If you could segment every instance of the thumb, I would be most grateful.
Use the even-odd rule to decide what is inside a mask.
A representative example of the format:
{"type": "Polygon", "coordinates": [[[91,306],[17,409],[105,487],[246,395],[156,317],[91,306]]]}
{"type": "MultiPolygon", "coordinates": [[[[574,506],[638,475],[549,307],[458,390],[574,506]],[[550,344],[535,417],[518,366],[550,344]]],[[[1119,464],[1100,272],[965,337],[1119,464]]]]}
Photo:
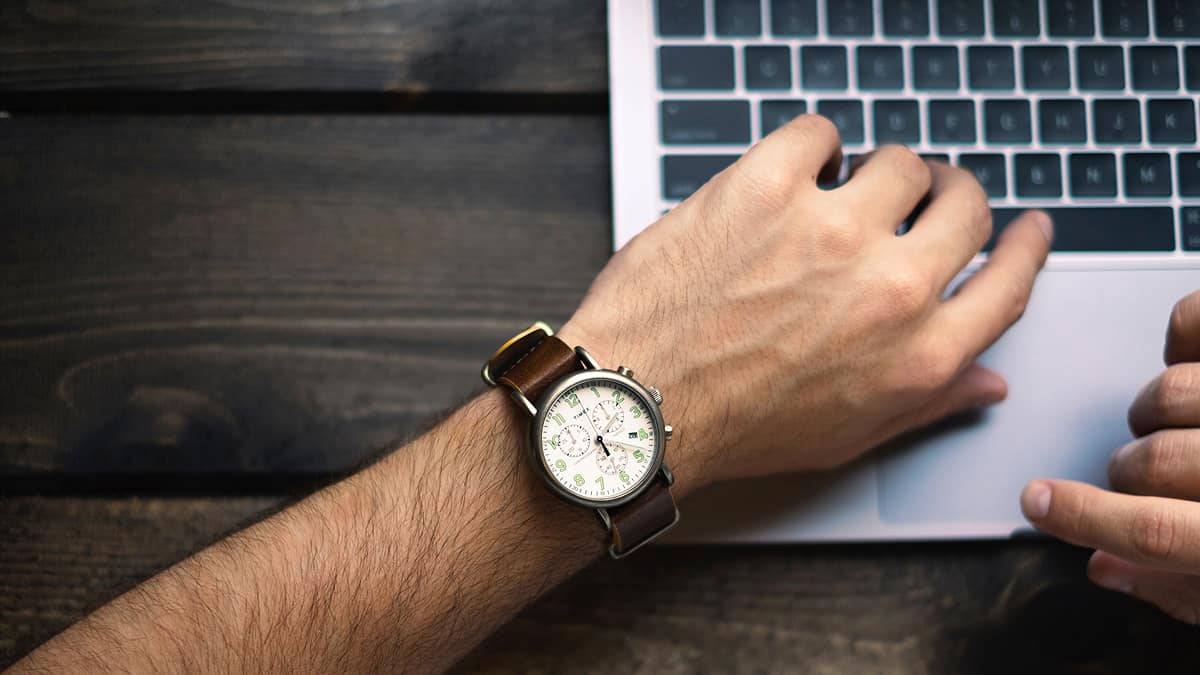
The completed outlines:
{"type": "Polygon", "coordinates": [[[1127,561],[1105,551],[1096,551],[1089,561],[1087,573],[1090,580],[1104,588],[1128,594],[1153,604],[1175,619],[1191,624],[1200,624],[1200,577],[1188,574],[1158,570],[1127,561]]]}

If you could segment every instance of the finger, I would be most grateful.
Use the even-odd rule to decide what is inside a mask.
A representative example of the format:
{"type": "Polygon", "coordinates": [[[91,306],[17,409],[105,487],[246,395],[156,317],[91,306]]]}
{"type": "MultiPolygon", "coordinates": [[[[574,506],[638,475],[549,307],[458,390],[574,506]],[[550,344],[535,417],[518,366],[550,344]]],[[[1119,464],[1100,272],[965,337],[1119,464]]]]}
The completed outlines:
{"type": "Polygon", "coordinates": [[[940,162],[932,161],[927,163],[932,174],[929,202],[904,239],[906,243],[917,249],[925,267],[934,271],[938,277],[939,288],[944,288],[980,250],[991,235],[991,213],[986,194],[972,173],[940,162]]]}
{"type": "Polygon", "coordinates": [[[1136,564],[1104,551],[1096,551],[1090,559],[1087,572],[1089,579],[1101,587],[1132,595],[1155,605],[1175,619],[1192,624],[1200,623],[1200,576],[1189,574],[1159,570],[1136,564]]]}
{"type": "Polygon", "coordinates": [[[1004,230],[985,264],[973,277],[967,280],[953,297],[945,302],[929,324],[929,329],[940,335],[953,335],[962,341],[967,354],[972,358],[994,343],[1023,313],[1032,292],[1035,279],[1046,259],[1053,229],[1048,216],[1041,211],[1026,211],[1009,224],[1004,230]]]}
{"type": "Polygon", "coordinates": [[[1141,436],[1160,429],[1179,427],[1200,427],[1200,363],[1180,363],[1169,367],[1142,389],[1137,396],[1129,411],[1129,425],[1135,436],[1141,436]]]}
{"type": "Polygon", "coordinates": [[[1113,454],[1108,467],[1109,481],[1113,488],[1127,493],[1184,499],[1200,499],[1200,429],[1169,429],[1155,432],[1124,445],[1113,454]]]}
{"type": "Polygon", "coordinates": [[[866,156],[856,164],[848,181],[834,192],[845,197],[852,204],[865,225],[873,225],[893,233],[929,192],[932,176],[929,166],[916,154],[903,146],[885,145],[866,156]]]}
{"type": "Polygon", "coordinates": [[[819,179],[823,180],[830,175],[836,176],[842,162],[840,136],[835,125],[827,119],[818,115],[809,114],[798,116],[777,129],[751,148],[738,163],[752,176],[763,181],[772,182],[800,178],[805,185],[815,186],[819,179]]]}
{"type": "Polygon", "coordinates": [[[875,446],[906,432],[927,426],[945,418],[998,403],[1007,397],[1008,389],[1007,382],[1000,374],[974,362],[966,368],[930,401],[913,410],[900,414],[882,427],[876,438],[871,439],[869,445],[875,446]]]}
{"type": "Polygon", "coordinates": [[[1170,365],[1186,361],[1200,361],[1200,290],[1187,295],[1174,306],[1169,320],[1164,357],[1167,364],[1170,365]]]}
{"type": "Polygon", "coordinates": [[[1133,496],[1106,491],[1091,485],[1073,481],[1040,479],[1027,484],[1021,496],[1021,505],[1027,519],[1040,530],[1073,544],[1106,550],[1130,561],[1168,570],[1186,572],[1200,569],[1200,504],[1188,501],[1157,497],[1133,496]]]}

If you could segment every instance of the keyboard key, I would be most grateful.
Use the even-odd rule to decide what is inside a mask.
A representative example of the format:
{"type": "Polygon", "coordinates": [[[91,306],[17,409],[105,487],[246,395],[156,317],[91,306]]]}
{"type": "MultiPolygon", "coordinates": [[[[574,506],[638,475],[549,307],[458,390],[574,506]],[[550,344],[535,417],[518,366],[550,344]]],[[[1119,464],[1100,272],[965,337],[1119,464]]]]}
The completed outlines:
{"type": "Polygon", "coordinates": [[[972,171],[977,179],[983,187],[988,196],[1002,198],[1006,196],[1007,192],[1005,162],[1004,156],[999,154],[959,154],[958,163],[962,168],[972,171]]]}
{"type": "Polygon", "coordinates": [[[1085,108],[1083,101],[1075,99],[1048,100],[1038,102],[1040,140],[1045,144],[1083,144],[1087,141],[1085,108]]]}
{"type": "Polygon", "coordinates": [[[705,13],[703,0],[657,0],[657,28],[659,35],[666,37],[685,36],[702,36],[705,32],[705,13]]]}
{"type": "Polygon", "coordinates": [[[763,100],[760,107],[760,117],[761,135],[765,137],[776,129],[798,116],[806,113],[806,102],[802,100],[763,100]]]}
{"type": "Polygon", "coordinates": [[[1150,100],[1147,104],[1147,123],[1150,143],[1161,144],[1183,144],[1196,142],[1196,115],[1194,102],[1190,99],[1181,98],[1179,99],[1160,99],[1150,100]]]}
{"type": "Polygon", "coordinates": [[[1168,90],[1173,91],[1179,89],[1178,53],[1174,46],[1134,46],[1131,50],[1132,87],[1136,90],[1168,90]]]}
{"type": "Polygon", "coordinates": [[[1028,144],[1032,141],[1029,100],[984,100],[984,132],[986,142],[1000,144],[1028,144]]]}
{"type": "Polygon", "coordinates": [[[748,101],[726,100],[720,101],[668,100],[660,104],[662,143],[667,144],[743,144],[750,142],[750,114],[748,101]]]}
{"type": "Polygon", "coordinates": [[[970,100],[931,100],[928,107],[929,129],[930,138],[933,143],[962,144],[974,144],[976,139],[974,102],[970,100]]]}
{"type": "Polygon", "coordinates": [[[873,113],[875,129],[875,144],[893,143],[908,144],[918,144],[920,140],[920,122],[918,108],[918,102],[913,100],[876,100],[873,105],[873,113]]]}
{"type": "Polygon", "coordinates": [[[904,84],[903,55],[900,47],[892,46],[862,46],[857,48],[857,71],[859,88],[870,90],[901,90],[904,84]]]}
{"type": "Polygon", "coordinates": [[[1039,35],[1039,9],[1037,0],[993,0],[993,33],[998,37],[1030,37],[1039,35]]]}
{"type": "Polygon", "coordinates": [[[1093,137],[1095,142],[1103,144],[1135,144],[1141,142],[1141,128],[1139,104],[1136,100],[1102,99],[1093,101],[1093,137]]]}
{"type": "Polygon", "coordinates": [[[771,31],[774,36],[817,36],[817,9],[816,0],[771,0],[771,31]]]}
{"type": "Polygon", "coordinates": [[[1062,193],[1061,161],[1058,154],[1019,154],[1014,157],[1014,180],[1016,195],[1022,197],[1060,197],[1062,193]]]}
{"type": "Polygon", "coordinates": [[[1101,26],[1102,34],[1107,37],[1130,38],[1149,36],[1149,24],[1147,6],[1147,0],[1101,0],[1101,26]]]}
{"type": "Polygon", "coordinates": [[[1183,249],[1187,251],[1200,251],[1200,207],[1182,207],[1180,210],[1180,219],[1183,243],[1183,249]]]}
{"type": "Polygon", "coordinates": [[[838,129],[843,144],[860,144],[864,142],[864,119],[862,102],[855,100],[823,100],[817,102],[817,113],[830,119],[838,129]]]}
{"type": "Polygon", "coordinates": [[[883,34],[890,37],[923,37],[929,35],[929,7],[928,0],[883,0],[883,34]]]}
{"type": "Polygon", "coordinates": [[[919,90],[953,90],[959,88],[958,52],[955,47],[945,46],[919,46],[913,48],[911,54],[914,87],[919,90]]]}
{"type": "Polygon", "coordinates": [[[1074,37],[1093,36],[1095,32],[1093,8],[1093,0],[1051,0],[1046,3],[1047,11],[1047,31],[1050,36],[1057,37],[1074,37]]]}
{"type": "Polygon", "coordinates": [[[738,159],[738,155],[667,155],[663,157],[663,197],[669,200],[678,200],[685,199],[701,187],[712,177],[732,164],[738,159]]]}
{"type": "Polygon", "coordinates": [[[983,0],[937,0],[938,31],[940,35],[948,37],[967,37],[982,36],[984,32],[984,19],[983,0]]]}
{"type": "Polygon", "coordinates": [[[1121,90],[1125,85],[1123,62],[1123,49],[1115,46],[1082,46],[1076,50],[1077,66],[1077,80],[1081,90],[1121,90]]]}
{"type": "Polygon", "coordinates": [[[1076,197],[1115,197],[1117,189],[1115,156],[1107,153],[1073,153],[1069,158],[1071,194],[1076,197]]]}
{"type": "Polygon", "coordinates": [[[1178,177],[1179,191],[1181,195],[1191,197],[1200,196],[1200,152],[1184,152],[1177,155],[1178,165],[1178,177]]]}
{"type": "Polygon", "coordinates": [[[827,19],[827,31],[830,36],[870,36],[874,33],[873,21],[874,11],[871,0],[837,0],[826,5],[827,19]]]}
{"type": "Polygon", "coordinates": [[[1027,46],[1022,48],[1023,81],[1025,89],[1045,91],[1057,90],[1061,91],[1070,89],[1069,57],[1067,48],[1060,46],[1027,46]]]}
{"type": "Polygon", "coordinates": [[[806,46],[801,48],[801,62],[804,88],[811,89],[843,90],[848,88],[847,65],[847,53],[845,47],[835,46],[806,46]]]}
{"type": "Polygon", "coordinates": [[[732,89],[734,85],[734,67],[733,48],[728,46],[664,46],[659,48],[659,66],[660,88],[667,90],[713,90],[732,89]]]}
{"type": "Polygon", "coordinates": [[[716,34],[722,36],[755,36],[761,34],[761,20],[759,0],[714,0],[714,19],[716,34]]]}
{"type": "MultiPolygon", "coordinates": [[[[1175,250],[1174,221],[1172,209],[1168,207],[1052,207],[1043,209],[1051,216],[1054,223],[1053,251],[1066,252],[1096,252],[1171,251],[1175,250]]],[[[994,242],[997,234],[1024,210],[1017,208],[994,208],[993,212],[994,242]]]]}
{"type": "Polygon", "coordinates": [[[938,161],[944,163],[949,163],[950,159],[948,154],[944,153],[919,153],[919,157],[927,161],[938,161]]]}
{"type": "Polygon", "coordinates": [[[1125,195],[1129,197],[1165,197],[1171,195],[1171,181],[1170,158],[1166,153],[1129,153],[1124,156],[1125,195]]]}
{"type": "Polygon", "coordinates": [[[1188,89],[1193,91],[1200,90],[1200,46],[1187,46],[1184,52],[1184,59],[1186,70],[1186,85],[1188,89]]]}
{"type": "Polygon", "coordinates": [[[1003,46],[972,46],[967,49],[969,87],[973,90],[1011,90],[1015,88],[1015,75],[1013,51],[1011,47],[1003,46]]]}
{"type": "Polygon", "coordinates": [[[1159,38],[1179,38],[1200,37],[1200,3],[1195,0],[1155,0],[1155,25],[1156,33],[1159,38]]]}
{"type": "Polygon", "coordinates": [[[745,83],[746,89],[757,90],[790,89],[792,85],[791,72],[791,50],[785,46],[748,46],[744,48],[745,83]]]}

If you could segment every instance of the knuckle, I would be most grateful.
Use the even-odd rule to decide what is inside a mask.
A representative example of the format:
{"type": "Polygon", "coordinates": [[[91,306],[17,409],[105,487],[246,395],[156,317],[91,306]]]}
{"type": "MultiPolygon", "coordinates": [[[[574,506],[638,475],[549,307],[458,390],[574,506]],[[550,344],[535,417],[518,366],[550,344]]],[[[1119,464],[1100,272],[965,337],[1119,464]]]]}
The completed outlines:
{"type": "Polygon", "coordinates": [[[851,257],[861,251],[866,244],[867,232],[847,218],[837,218],[819,227],[811,229],[811,236],[813,238],[815,247],[824,254],[837,259],[843,259],[851,257]]]}
{"type": "Polygon", "coordinates": [[[785,126],[790,132],[803,133],[806,137],[840,144],[840,134],[835,124],[829,119],[823,116],[811,113],[798,116],[785,126]]]}
{"type": "Polygon", "coordinates": [[[959,369],[961,360],[952,345],[941,339],[926,339],[907,354],[905,369],[905,377],[908,387],[917,392],[926,394],[939,390],[949,384],[959,369]]]}
{"type": "Polygon", "coordinates": [[[1135,552],[1148,560],[1169,561],[1176,557],[1178,550],[1178,521],[1171,511],[1157,507],[1144,507],[1135,514],[1133,521],[1133,530],[1131,543],[1135,552]]]}
{"type": "Polygon", "coordinates": [[[1139,472],[1145,482],[1150,485],[1161,485],[1171,479],[1179,458],[1179,445],[1174,439],[1173,435],[1159,432],[1143,438],[1139,464],[1139,472]]]}
{"type": "Polygon", "coordinates": [[[1151,404],[1154,411],[1161,415],[1168,415],[1185,403],[1191,391],[1196,385],[1195,379],[1190,368],[1179,365],[1168,367],[1161,375],[1152,393],[1151,404]]]}
{"type": "Polygon", "coordinates": [[[919,155],[905,146],[895,145],[887,145],[880,149],[879,153],[887,159],[899,179],[923,191],[927,191],[932,182],[932,173],[930,167],[919,155]]]}
{"type": "Polygon", "coordinates": [[[1186,336],[1193,332],[1200,332],[1200,291],[1195,291],[1176,302],[1171,311],[1168,323],[1168,334],[1179,338],[1186,336]]]}
{"type": "Polygon", "coordinates": [[[872,284],[880,301],[893,309],[892,317],[904,320],[910,320],[922,314],[929,304],[932,294],[932,283],[928,277],[914,268],[898,266],[877,277],[872,284]]]}

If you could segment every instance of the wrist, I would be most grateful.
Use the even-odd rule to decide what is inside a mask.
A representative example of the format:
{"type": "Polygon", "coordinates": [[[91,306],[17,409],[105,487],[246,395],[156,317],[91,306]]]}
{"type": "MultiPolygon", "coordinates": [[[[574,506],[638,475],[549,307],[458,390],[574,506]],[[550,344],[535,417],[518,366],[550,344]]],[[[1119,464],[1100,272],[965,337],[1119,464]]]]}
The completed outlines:
{"type": "Polygon", "coordinates": [[[705,470],[705,454],[708,450],[700,439],[706,435],[697,432],[700,428],[695,420],[703,418],[703,408],[688,395],[688,388],[684,379],[677,376],[678,369],[672,367],[673,358],[652,353],[649,339],[629,339],[630,333],[621,329],[611,330],[597,329],[577,314],[555,334],[570,346],[584,346],[603,368],[615,370],[621,364],[635,371],[636,379],[643,384],[656,387],[663,394],[663,402],[660,406],[665,422],[674,428],[673,438],[667,445],[665,461],[675,476],[674,493],[680,498],[709,482],[710,478],[705,470]],[[613,337],[626,336],[622,341],[613,337]]]}

